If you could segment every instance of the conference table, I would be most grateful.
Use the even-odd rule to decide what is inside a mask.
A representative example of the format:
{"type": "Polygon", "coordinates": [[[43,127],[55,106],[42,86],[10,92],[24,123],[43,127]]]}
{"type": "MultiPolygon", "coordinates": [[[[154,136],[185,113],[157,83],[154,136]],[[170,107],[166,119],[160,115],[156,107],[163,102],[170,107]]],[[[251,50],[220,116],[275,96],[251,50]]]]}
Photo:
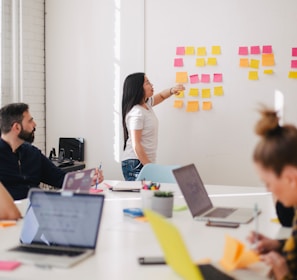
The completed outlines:
{"type": "MultiPolygon", "coordinates": [[[[67,279],[76,280],[87,279],[91,280],[100,279],[159,279],[168,280],[181,279],[168,265],[140,265],[137,257],[144,257],[163,256],[161,249],[149,223],[144,221],[137,221],[130,217],[123,215],[123,208],[142,208],[141,193],[137,192],[113,192],[108,187],[115,185],[118,181],[107,180],[99,185],[105,197],[105,202],[96,251],[94,255],[71,268],[66,269],[58,268],[38,267],[31,264],[23,264],[12,271],[0,271],[0,279],[26,279],[30,280],[39,279],[45,280],[50,279],[67,279]]],[[[205,222],[193,220],[189,210],[185,207],[186,203],[177,184],[161,184],[161,190],[169,190],[174,192],[174,208],[179,210],[173,212],[173,218],[166,218],[178,228],[185,242],[193,261],[199,261],[207,259],[217,265],[223,255],[225,243],[225,236],[228,235],[239,240],[249,248],[246,238],[250,231],[255,229],[254,220],[247,224],[241,224],[238,228],[206,227],[205,222]]],[[[214,205],[238,207],[254,207],[256,202],[261,212],[258,219],[260,232],[272,238],[285,238],[289,236],[291,229],[283,227],[275,221],[276,215],[272,195],[263,187],[230,186],[218,185],[206,185],[207,191],[214,205]]],[[[15,226],[0,228],[0,261],[2,251],[17,244],[23,220],[19,220],[15,226]]],[[[237,279],[268,279],[267,268],[263,263],[259,262],[244,269],[238,269],[230,273],[237,279]]],[[[16,203],[23,214],[27,205],[27,200],[16,203]]]]}

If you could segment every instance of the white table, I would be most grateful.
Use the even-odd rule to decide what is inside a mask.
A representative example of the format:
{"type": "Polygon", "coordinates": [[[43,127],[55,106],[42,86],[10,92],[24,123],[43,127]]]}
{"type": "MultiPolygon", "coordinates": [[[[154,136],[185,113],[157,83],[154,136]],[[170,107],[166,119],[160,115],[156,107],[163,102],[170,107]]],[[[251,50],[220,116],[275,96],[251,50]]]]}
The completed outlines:
{"type": "MultiPolygon", "coordinates": [[[[96,254],[70,269],[60,269],[56,268],[48,269],[39,268],[32,265],[23,265],[11,272],[0,271],[0,279],[40,279],[44,280],[51,279],[65,279],[80,280],[85,278],[90,280],[107,279],[181,279],[167,266],[140,266],[136,259],[141,256],[161,256],[162,253],[149,224],[145,222],[138,222],[123,215],[122,210],[127,207],[141,207],[141,200],[140,193],[130,192],[113,192],[105,188],[102,184],[106,198],[101,228],[99,233],[96,254]]],[[[178,227],[186,243],[193,260],[198,260],[209,258],[216,263],[222,257],[226,233],[246,243],[246,236],[255,227],[253,222],[243,225],[236,229],[206,227],[204,222],[194,221],[188,210],[173,213],[173,217],[168,219],[178,227]]],[[[264,188],[254,187],[215,186],[210,185],[206,187],[214,205],[231,206],[242,206],[253,207],[256,202],[262,211],[259,217],[260,231],[273,238],[280,238],[287,237],[290,233],[290,229],[283,228],[277,223],[271,221],[276,215],[271,195],[264,188]]],[[[0,251],[17,244],[22,221],[16,226],[0,229],[0,251]]],[[[265,279],[261,265],[256,265],[252,269],[237,271],[233,274],[239,279],[265,279]]],[[[183,206],[185,202],[177,186],[173,184],[163,184],[160,188],[175,191],[175,205],[183,206]]],[[[26,202],[22,202],[19,206],[23,213],[26,202]]],[[[116,182],[108,181],[111,185],[116,182]]]]}

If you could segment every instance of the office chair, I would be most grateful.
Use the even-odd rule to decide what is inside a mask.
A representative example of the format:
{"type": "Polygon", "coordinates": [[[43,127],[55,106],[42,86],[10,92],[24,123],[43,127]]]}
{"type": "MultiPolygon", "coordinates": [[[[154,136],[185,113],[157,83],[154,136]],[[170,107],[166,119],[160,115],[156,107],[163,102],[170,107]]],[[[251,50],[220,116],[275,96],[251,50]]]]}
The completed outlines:
{"type": "Polygon", "coordinates": [[[139,181],[143,180],[156,182],[161,183],[176,183],[175,177],[174,176],[172,172],[173,169],[180,167],[179,165],[164,165],[152,163],[151,163],[144,165],[135,181],[139,181]]]}

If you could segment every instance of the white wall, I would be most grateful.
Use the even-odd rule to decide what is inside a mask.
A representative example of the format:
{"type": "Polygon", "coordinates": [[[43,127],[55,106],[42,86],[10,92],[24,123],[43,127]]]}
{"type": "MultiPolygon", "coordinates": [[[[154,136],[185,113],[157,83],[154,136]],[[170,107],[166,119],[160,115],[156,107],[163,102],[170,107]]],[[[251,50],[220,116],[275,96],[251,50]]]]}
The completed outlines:
{"type": "Polygon", "coordinates": [[[122,179],[121,168],[118,158],[118,153],[122,147],[122,142],[117,140],[122,134],[119,112],[123,78],[132,72],[145,70],[157,92],[174,84],[173,54],[177,45],[222,45],[223,54],[219,57],[223,73],[225,95],[214,103],[214,109],[210,112],[195,113],[196,117],[172,109],[172,99],[157,107],[156,112],[160,121],[160,127],[158,159],[159,163],[186,164],[194,161],[198,167],[206,184],[256,185],[260,183],[254,172],[251,157],[253,148],[257,139],[253,132],[253,126],[258,116],[255,110],[259,102],[263,101],[273,106],[273,96],[275,88],[284,92],[286,100],[285,120],[296,123],[297,117],[295,107],[296,101],[295,90],[297,81],[284,77],[289,69],[289,49],[297,44],[293,26],[297,25],[294,13],[297,7],[296,1],[292,0],[286,1],[286,5],[277,0],[253,1],[234,0],[225,2],[218,0],[207,1],[131,0],[120,1],[102,0],[48,0],[46,4],[46,61],[47,151],[58,144],[59,136],[74,137],[84,137],[86,141],[86,158],[87,166],[95,166],[102,160],[106,179],[122,179]],[[276,61],[276,74],[256,82],[247,81],[246,75],[239,75],[237,49],[239,45],[262,45],[273,44],[276,61]],[[116,34],[119,29],[121,32],[120,41],[116,34]],[[116,16],[120,15],[120,26],[116,16]]]}
{"type": "Polygon", "coordinates": [[[106,0],[99,1],[95,0],[51,0],[46,2],[46,102],[47,154],[52,147],[58,147],[58,137],[85,137],[85,156],[87,167],[97,166],[102,161],[106,179],[123,179],[118,155],[122,148],[122,142],[117,138],[122,137],[121,119],[119,113],[121,98],[122,79],[129,73],[135,71],[143,71],[144,60],[143,19],[143,0],[116,1],[106,0]]]}

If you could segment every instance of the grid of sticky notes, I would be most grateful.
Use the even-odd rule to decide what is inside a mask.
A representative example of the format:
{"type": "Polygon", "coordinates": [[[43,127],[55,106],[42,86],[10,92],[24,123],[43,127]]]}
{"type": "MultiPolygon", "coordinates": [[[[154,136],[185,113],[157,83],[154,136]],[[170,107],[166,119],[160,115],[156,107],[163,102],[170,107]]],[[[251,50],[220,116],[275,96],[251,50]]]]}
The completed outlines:
{"type": "Polygon", "coordinates": [[[221,55],[221,47],[216,45],[208,48],[204,46],[180,46],[176,47],[176,57],[174,58],[173,65],[176,70],[175,77],[176,83],[185,85],[185,90],[176,95],[174,102],[174,108],[180,109],[185,108],[185,112],[209,111],[213,108],[212,96],[223,96],[224,92],[222,84],[223,82],[223,74],[215,71],[218,64],[218,56],[221,55]],[[191,69],[191,73],[189,69],[191,69]]]}
{"type": "Polygon", "coordinates": [[[274,72],[275,60],[273,50],[271,45],[264,45],[262,46],[256,45],[252,46],[241,46],[238,48],[239,62],[239,67],[248,69],[248,80],[259,80],[259,71],[263,69],[263,75],[272,75],[274,72]]]}
{"type": "Polygon", "coordinates": [[[291,56],[292,56],[290,68],[291,68],[288,74],[288,78],[293,79],[297,79],[297,47],[293,47],[292,49],[292,53],[291,56]]]}

